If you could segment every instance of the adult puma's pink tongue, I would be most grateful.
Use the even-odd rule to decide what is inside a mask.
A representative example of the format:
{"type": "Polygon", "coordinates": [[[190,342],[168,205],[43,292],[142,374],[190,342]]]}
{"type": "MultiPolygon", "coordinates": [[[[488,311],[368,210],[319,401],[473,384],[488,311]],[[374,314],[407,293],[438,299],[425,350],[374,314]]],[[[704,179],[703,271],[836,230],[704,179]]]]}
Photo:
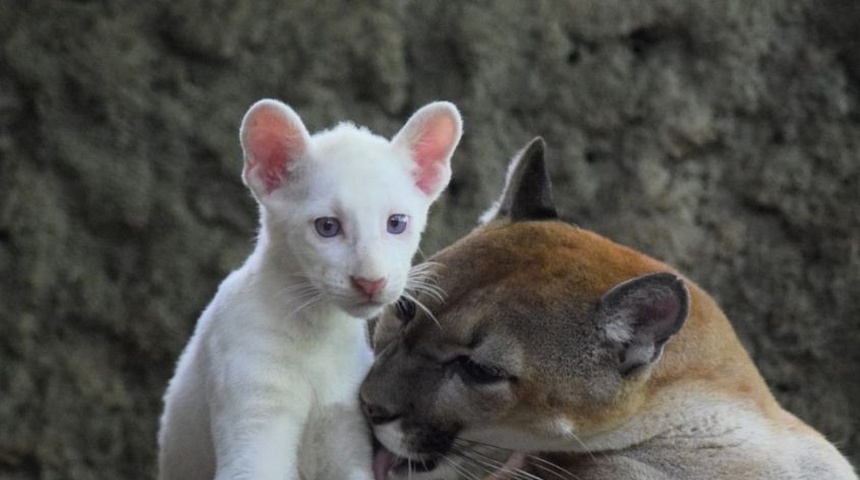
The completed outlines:
{"type": "Polygon", "coordinates": [[[380,445],[376,452],[375,452],[372,464],[373,475],[375,480],[385,480],[389,471],[398,461],[398,457],[393,453],[384,447],[380,445]]]}
{"type": "Polygon", "coordinates": [[[526,454],[524,452],[514,451],[502,467],[498,471],[483,479],[484,480],[510,480],[516,478],[516,472],[525,465],[526,454]]]}

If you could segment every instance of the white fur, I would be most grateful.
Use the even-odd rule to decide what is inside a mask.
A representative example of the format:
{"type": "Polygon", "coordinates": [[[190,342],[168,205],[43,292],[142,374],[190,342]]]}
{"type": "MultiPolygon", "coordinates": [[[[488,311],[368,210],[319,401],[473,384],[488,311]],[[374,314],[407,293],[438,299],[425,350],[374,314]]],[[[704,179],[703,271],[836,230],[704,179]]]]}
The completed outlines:
{"type": "Polygon", "coordinates": [[[424,227],[429,206],[448,182],[450,157],[461,135],[460,116],[452,104],[437,102],[418,110],[392,142],[346,123],[310,137],[294,111],[279,102],[266,99],[254,105],[243,120],[242,137],[246,160],[244,178],[260,204],[261,228],[256,248],[242,267],[228,275],[201,316],[168,387],[159,435],[159,480],[233,479],[282,480],[301,478],[359,480],[372,478],[370,436],[358,408],[357,389],[372,359],[366,339],[364,320],[403,294],[411,262],[424,227]],[[415,186],[421,173],[415,142],[440,140],[447,141],[430,191],[415,186]],[[319,217],[336,217],[341,223],[341,233],[328,239],[318,235],[313,222],[319,217]],[[265,178],[260,162],[267,162],[270,151],[282,152],[288,160],[282,172],[265,178]],[[352,278],[385,279],[384,289],[370,296],[355,285],[352,278]],[[410,218],[406,231],[398,235],[387,231],[387,219],[393,214],[405,214],[410,218]],[[453,131],[426,136],[436,122],[453,131]]]}

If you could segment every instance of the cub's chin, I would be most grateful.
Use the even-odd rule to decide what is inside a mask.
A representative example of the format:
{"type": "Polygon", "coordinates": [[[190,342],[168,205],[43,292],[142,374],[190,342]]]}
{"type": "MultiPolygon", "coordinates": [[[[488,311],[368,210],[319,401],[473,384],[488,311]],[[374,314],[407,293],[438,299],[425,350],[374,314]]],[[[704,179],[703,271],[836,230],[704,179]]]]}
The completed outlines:
{"type": "Polygon", "coordinates": [[[352,303],[344,305],[340,305],[340,308],[347,314],[360,320],[365,320],[376,316],[381,313],[386,304],[384,303],[379,303],[375,301],[364,301],[357,303],[352,303]]]}
{"type": "Polygon", "coordinates": [[[379,292],[381,293],[371,298],[363,295],[349,294],[337,296],[333,298],[335,305],[347,314],[358,319],[364,320],[372,318],[380,314],[387,305],[394,302],[399,298],[399,294],[395,293],[379,292]]]}

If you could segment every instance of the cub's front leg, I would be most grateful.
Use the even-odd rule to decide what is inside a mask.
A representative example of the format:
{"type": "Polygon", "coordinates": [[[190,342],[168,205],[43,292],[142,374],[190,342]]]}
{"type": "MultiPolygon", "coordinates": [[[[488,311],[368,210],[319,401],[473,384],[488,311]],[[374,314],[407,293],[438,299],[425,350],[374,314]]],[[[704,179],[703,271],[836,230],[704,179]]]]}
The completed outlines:
{"type": "Polygon", "coordinates": [[[347,402],[313,408],[312,419],[308,424],[300,449],[300,469],[303,480],[372,480],[372,443],[370,430],[365,421],[356,402],[347,402]]]}
{"type": "Polygon", "coordinates": [[[298,452],[303,430],[311,408],[313,395],[310,386],[299,375],[286,372],[275,366],[265,367],[252,363],[249,370],[234,362],[223,377],[224,382],[211,392],[212,429],[216,458],[216,480],[295,480],[299,478],[298,452]]]}

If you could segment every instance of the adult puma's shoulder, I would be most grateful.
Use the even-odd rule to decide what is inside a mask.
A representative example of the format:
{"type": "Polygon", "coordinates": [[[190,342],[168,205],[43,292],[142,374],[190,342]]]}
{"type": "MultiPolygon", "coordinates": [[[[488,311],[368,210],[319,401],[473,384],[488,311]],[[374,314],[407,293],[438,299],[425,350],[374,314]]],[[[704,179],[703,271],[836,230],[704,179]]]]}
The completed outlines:
{"type": "Polygon", "coordinates": [[[479,228],[429,260],[438,264],[438,286],[445,294],[443,301],[428,290],[418,296],[419,305],[404,301],[384,314],[373,333],[377,359],[361,389],[361,402],[380,444],[373,463],[377,478],[469,478],[490,473],[496,478],[646,479],[857,479],[854,469],[830,442],[777,403],[719,307],[710,296],[671,267],[596,234],[558,220],[543,157],[543,141],[537,138],[514,159],[502,197],[479,228]]]}

